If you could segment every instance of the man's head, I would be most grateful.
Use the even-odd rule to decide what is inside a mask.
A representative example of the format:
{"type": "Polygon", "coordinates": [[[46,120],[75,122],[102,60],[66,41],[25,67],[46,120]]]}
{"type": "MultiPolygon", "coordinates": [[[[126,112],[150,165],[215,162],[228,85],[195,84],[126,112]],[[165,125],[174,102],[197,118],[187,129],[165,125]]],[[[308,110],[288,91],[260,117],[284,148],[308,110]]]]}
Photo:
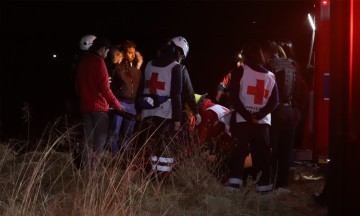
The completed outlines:
{"type": "Polygon", "coordinates": [[[93,51],[97,52],[101,57],[105,59],[106,58],[111,46],[111,44],[109,40],[105,38],[101,37],[98,37],[93,41],[93,45],[89,48],[93,51]]]}
{"type": "Polygon", "coordinates": [[[264,64],[264,57],[260,46],[256,43],[250,43],[246,45],[245,46],[242,53],[244,61],[244,63],[250,66],[256,66],[260,64],[264,64]]]}
{"type": "Polygon", "coordinates": [[[125,59],[129,61],[129,62],[133,62],[136,56],[135,54],[136,52],[136,46],[135,42],[128,40],[127,40],[123,42],[122,47],[122,51],[125,59]]]}
{"type": "Polygon", "coordinates": [[[296,59],[295,53],[292,42],[290,41],[286,42],[284,42],[280,43],[280,44],[283,49],[285,53],[287,58],[294,60],[296,59]]]}
{"type": "Polygon", "coordinates": [[[187,57],[189,50],[189,45],[187,41],[184,37],[180,36],[178,36],[169,40],[168,43],[167,43],[170,48],[173,48],[178,62],[180,62],[185,58],[187,57]]]}
{"type": "Polygon", "coordinates": [[[269,40],[267,40],[261,44],[261,48],[265,59],[266,60],[279,56],[279,49],[277,44],[276,43],[276,42],[269,40]]]}

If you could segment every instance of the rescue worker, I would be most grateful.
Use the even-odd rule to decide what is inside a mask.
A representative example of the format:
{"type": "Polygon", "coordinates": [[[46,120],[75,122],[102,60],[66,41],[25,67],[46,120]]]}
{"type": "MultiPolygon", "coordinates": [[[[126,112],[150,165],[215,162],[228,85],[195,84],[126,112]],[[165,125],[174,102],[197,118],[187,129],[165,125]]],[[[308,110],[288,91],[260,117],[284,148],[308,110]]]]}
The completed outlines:
{"type": "Polygon", "coordinates": [[[207,154],[205,158],[210,166],[210,172],[215,176],[224,184],[227,169],[226,164],[230,152],[232,147],[232,143],[230,131],[230,120],[231,114],[229,109],[221,105],[213,103],[210,99],[206,98],[207,94],[201,95],[195,94],[196,101],[199,105],[199,112],[201,116],[201,122],[198,126],[199,145],[201,146],[201,150],[207,154]]]}
{"type": "Polygon", "coordinates": [[[198,131],[200,144],[203,144],[204,142],[208,142],[214,137],[218,136],[224,132],[229,136],[231,135],[229,130],[230,118],[230,110],[227,108],[221,105],[213,103],[210,99],[206,98],[206,95],[195,95],[200,99],[198,101],[199,105],[199,110],[202,120],[198,127],[198,131]]]}
{"type": "Polygon", "coordinates": [[[242,51],[240,51],[240,52],[236,57],[237,62],[236,63],[236,67],[231,68],[218,85],[217,87],[217,91],[216,98],[215,97],[216,102],[224,104],[225,106],[229,108],[230,107],[229,98],[229,87],[231,79],[232,72],[237,68],[244,64],[243,60],[242,51]],[[225,100],[220,100],[223,98],[225,100]]]}
{"type": "Polygon", "coordinates": [[[244,57],[244,65],[240,66],[233,72],[230,84],[230,95],[231,103],[235,111],[233,116],[231,127],[231,132],[234,143],[234,147],[231,153],[229,164],[229,169],[228,190],[238,190],[244,184],[244,163],[249,149],[253,160],[253,166],[257,174],[261,171],[261,175],[257,184],[256,190],[260,192],[266,192],[272,190],[271,175],[271,160],[269,141],[269,129],[271,122],[271,112],[278,106],[278,93],[274,74],[263,67],[264,61],[261,49],[258,44],[248,44],[244,49],[243,53],[244,57]]]}
{"type": "Polygon", "coordinates": [[[184,37],[179,36],[170,40],[160,48],[158,57],[148,62],[145,68],[144,79],[143,94],[138,101],[138,105],[142,110],[141,114],[142,124],[138,147],[145,145],[143,149],[149,149],[150,151],[146,156],[150,156],[151,173],[155,173],[163,180],[167,179],[172,170],[179,147],[175,140],[173,139],[176,134],[180,130],[182,117],[183,71],[184,66],[179,63],[183,58],[187,57],[189,49],[189,45],[187,41],[184,37]]]}
{"type": "MultiPolygon", "coordinates": [[[[182,70],[183,76],[182,83],[183,81],[182,88],[182,107],[183,111],[182,124],[184,126],[188,129],[191,128],[191,117],[195,115],[195,125],[199,125],[201,121],[201,117],[199,113],[199,107],[197,103],[196,103],[194,90],[192,84],[189,73],[185,65],[182,65],[182,70]]],[[[182,55],[178,55],[178,56],[176,60],[179,64],[180,63],[187,57],[189,51],[189,47],[186,40],[182,40],[182,37],[174,37],[167,43],[172,43],[177,47],[181,48],[186,54],[182,55]]]]}

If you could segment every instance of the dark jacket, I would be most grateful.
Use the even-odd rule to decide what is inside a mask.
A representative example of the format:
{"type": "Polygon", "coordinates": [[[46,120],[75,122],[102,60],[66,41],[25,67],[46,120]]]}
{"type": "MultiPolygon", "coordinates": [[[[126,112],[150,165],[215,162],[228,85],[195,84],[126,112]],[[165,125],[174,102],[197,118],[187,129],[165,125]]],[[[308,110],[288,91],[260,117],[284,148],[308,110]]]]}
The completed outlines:
{"type": "Polygon", "coordinates": [[[126,103],[135,103],[138,92],[138,90],[142,77],[141,71],[136,68],[136,67],[131,65],[128,61],[124,60],[119,64],[115,66],[115,71],[114,76],[111,83],[111,89],[118,100],[122,101],[126,103]]]}

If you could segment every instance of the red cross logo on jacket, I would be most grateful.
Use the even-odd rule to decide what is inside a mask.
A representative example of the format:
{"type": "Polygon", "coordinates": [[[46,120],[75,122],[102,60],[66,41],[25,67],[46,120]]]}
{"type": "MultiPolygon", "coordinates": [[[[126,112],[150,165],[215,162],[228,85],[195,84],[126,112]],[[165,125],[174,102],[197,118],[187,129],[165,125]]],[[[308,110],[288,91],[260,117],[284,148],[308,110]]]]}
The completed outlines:
{"type": "Polygon", "coordinates": [[[223,115],[225,115],[229,113],[231,111],[225,107],[220,106],[222,107],[221,108],[223,111],[223,115]]]}
{"type": "Polygon", "coordinates": [[[254,95],[254,104],[258,104],[261,105],[263,100],[263,98],[268,98],[269,96],[269,90],[265,89],[265,87],[264,80],[258,80],[257,78],[256,82],[256,86],[248,86],[247,91],[248,94],[253,95],[254,95]]]}
{"type": "Polygon", "coordinates": [[[151,80],[146,80],[145,87],[149,89],[150,94],[155,94],[157,93],[157,89],[162,90],[166,89],[165,88],[165,82],[160,82],[158,81],[158,77],[159,73],[152,73],[150,79],[151,80]]]}

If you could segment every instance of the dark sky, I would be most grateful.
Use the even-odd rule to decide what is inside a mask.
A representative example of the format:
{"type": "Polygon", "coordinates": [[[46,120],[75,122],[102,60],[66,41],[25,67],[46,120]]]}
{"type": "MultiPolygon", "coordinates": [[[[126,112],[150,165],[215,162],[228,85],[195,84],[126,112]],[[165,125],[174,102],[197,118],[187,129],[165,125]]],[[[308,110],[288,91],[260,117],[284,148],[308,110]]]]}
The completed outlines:
{"type": "Polygon", "coordinates": [[[24,102],[28,102],[34,113],[34,118],[50,119],[62,112],[63,93],[67,75],[70,69],[71,61],[78,47],[78,42],[83,35],[90,34],[107,36],[114,43],[118,43],[125,39],[130,39],[136,42],[138,50],[142,53],[145,62],[153,58],[159,45],[173,36],[183,36],[188,40],[190,47],[188,58],[183,62],[187,65],[196,93],[209,93],[210,99],[214,97],[217,84],[235,62],[234,56],[245,42],[257,39],[289,40],[294,44],[300,62],[306,62],[311,40],[311,31],[307,19],[307,13],[312,13],[314,2],[310,0],[288,1],[261,1],[257,0],[247,1],[84,1],[77,1],[1,1],[1,24],[0,28],[1,36],[1,133],[12,131],[12,126],[21,123],[22,109],[24,102]],[[58,54],[58,59],[53,59],[52,54],[58,54]]]}

